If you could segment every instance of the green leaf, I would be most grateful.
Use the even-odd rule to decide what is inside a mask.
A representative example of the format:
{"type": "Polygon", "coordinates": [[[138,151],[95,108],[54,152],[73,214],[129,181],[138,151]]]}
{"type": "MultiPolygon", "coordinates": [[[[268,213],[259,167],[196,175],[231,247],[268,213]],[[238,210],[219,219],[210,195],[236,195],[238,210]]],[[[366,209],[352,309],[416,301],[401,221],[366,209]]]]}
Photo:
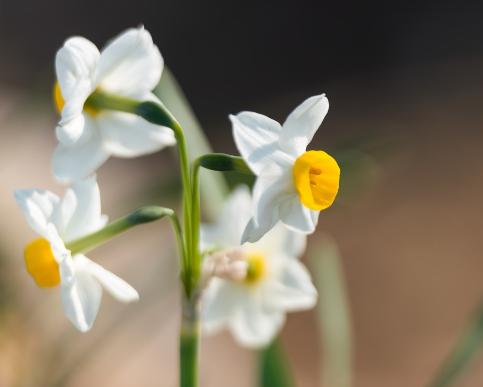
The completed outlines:
{"type": "Polygon", "coordinates": [[[432,387],[447,387],[452,386],[472,362],[477,354],[480,352],[483,346],[483,303],[482,303],[469,323],[467,328],[460,338],[455,347],[444,362],[433,381],[429,386],[432,387]]]}
{"type": "Polygon", "coordinates": [[[259,387],[291,387],[295,386],[289,363],[282,349],[282,347],[278,339],[277,339],[272,342],[272,344],[265,349],[261,351],[259,359],[259,381],[258,383],[259,387]]]}
{"type": "MultiPolygon", "coordinates": [[[[161,80],[154,92],[179,121],[184,130],[190,157],[194,159],[204,154],[211,153],[212,149],[201,126],[182,89],[169,69],[165,67],[163,73],[161,80]]],[[[203,183],[200,187],[204,213],[210,218],[214,219],[220,210],[220,205],[228,194],[228,187],[222,175],[221,174],[205,173],[202,179],[203,183]]]]}
{"type": "Polygon", "coordinates": [[[349,310],[345,287],[345,283],[340,256],[335,242],[326,237],[321,241],[314,243],[309,257],[314,274],[314,280],[319,293],[319,300],[317,307],[321,345],[323,352],[321,366],[322,375],[321,386],[340,387],[350,387],[352,383],[352,353],[351,326],[349,310]]]}

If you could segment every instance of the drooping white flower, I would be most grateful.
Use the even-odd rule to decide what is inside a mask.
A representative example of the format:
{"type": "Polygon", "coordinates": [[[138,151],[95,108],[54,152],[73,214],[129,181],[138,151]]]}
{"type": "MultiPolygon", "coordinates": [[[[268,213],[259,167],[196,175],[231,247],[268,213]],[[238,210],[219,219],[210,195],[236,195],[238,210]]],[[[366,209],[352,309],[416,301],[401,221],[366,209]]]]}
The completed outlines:
{"type": "Polygon", "coordinates": [[[36,189],[15,191],[15,197],[29,224],[40,237],[28,244],[25,249],[25,259],[27,270],[33,277],[38,286],[48,288],[60,285],[62,303],[67,317],[80,331],[84,332],[90,329],[97,315],[101,300],[103,286],[114,297],[122,302],[130,302],[139,300],[138,292],[123,280],[81,254],[72,255],[65,245],[69,242],[101,229],[106,224],[107,218],[101,214],[99,189],[94,176],[85,180],[76,182],[66,193],[62,200],[56,195],[48,191],[36,189]]]}
{"type": "Polygon", "coordinates": [[[148,31],[141,27],[137,29],[129,29],[114,39],[100,52],[93,43],[82,37],[73,37],[68,39],[56,55],[56,72],[58,81],[55,88],[55,100],[57,109],[62,115],[55,132],[59,141],[53,157],[53,172],[59,180],[67,182],[84,178],[91,174],[112,155],[119,157],[134,157],[155,152],[166,146],[173,145],[175,140],[172,130],[152,124],[133,114],[115,111],[97,110],[85,102],[94,91],[109,93],[113,95],[141,100],[158,100],[151,92],[159,82],[163,67],[163,60],[148,31]]]}
{"type": "Polygon", "coordinates": [[[242,240],[254,242],[259,239],[279,221],[283,222],[289,228],[308,234],[314,232],[318,219],[319,212],[331,206],[337,194],[339,186],[340,169],[336,161],[324,151],[306,151],[307,147],[328,112],[329,104],[324,94],[308,98],[289,115],[283,125],[263,115],[252,112],[244,112],[230,116],[235,141],[240,153],[257,177],[254,189],[254,215],[245,229],[242,240]]]}
{"type": "Polygon", "coordinates": [[[256,243],[246,243],[240,246],[240,239],[246,224],[249,219],[252,204],[250,194],[247,188],[241,186],[232,195],[226,203],[218,221],[212,225],[203,225],[201,229],[201,239],[202,249],[217,251],[204,259],[204,277],[208,284],[202,295],[202,326],[205,332],[213,333],[227,327],[241,344],[250,347],[260,347],[268,344],[281,329],[287,312],[305,310],[313,307],[317,299],[317,292],[311,281],[309,273],[298,259],[305,251],[306,235],[291,231],[280,223],[256,243]]]}

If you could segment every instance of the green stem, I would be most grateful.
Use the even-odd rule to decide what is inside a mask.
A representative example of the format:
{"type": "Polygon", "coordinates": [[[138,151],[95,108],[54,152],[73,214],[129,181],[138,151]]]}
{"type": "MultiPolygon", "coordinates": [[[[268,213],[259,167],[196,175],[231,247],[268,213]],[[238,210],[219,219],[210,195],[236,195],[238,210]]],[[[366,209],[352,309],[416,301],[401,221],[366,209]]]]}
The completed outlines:
{"type": "MultiPolygon", "coordinates": [[[[197,168],[193,175],[196,180],[194,191],[192,184],[186,141],[182,127],[175,118],[164,106],[161,102],[146,101],[141,102],[127,98],[111,95],[97,90],[88,99],[86,104],[95,109],[107,109],[127,112],[135,114],[154,124],[171,128],[174,132],[178,147],[183,187],[183,201],[184,237],[179,238],[183,246],[181,257],[182,261],[181,270],[181,276],[184,287],[183,302],[183,313],[180,337],[180,387],[196,387],[198,383],[198,353],[199,331],[198,308],[198,292],[197,288],[200,273],[201,261],[198,244],[200,219],[197,168]]],[[[181,228],[178,223],[177,228],[181,232],[181,228]]]]}
{"type": "Polygon", "coordinates": [[[188,155],[185,138],[179,124],[177,126],[178,130],[175,130],[175,134],[178,146],[180,158],[180,168],[182,172],[183,188],[183,208],[185,237],[185,256],[182,275],[184,276],[183,282],[185,286],[185,291],[188,297],[190,296],[194,288],[194,285],[192,269],[194,265],[194,256],[192,246],[192,232],[193,234],[191,199],[191,185],[188,155]]]}
{"type": "Polygon", "coordinates": [[[192,167],[192,194],[191,198],[192,202],[192,222],[193,226],[192,235],[192,249],[194,256],[193,274],[195,283],[197,283],[201,273],[201,256],[199,250],[199,241],[201,217],[200,204],[199,176],[200,162],[199,164],[199,158],[193,162],[192,167]]]}
{"type": "Polygon", "coordinates": [[[168,208],[153,206],[147,206],[139,209],[126,216],[120,218],[112,222],[103,228],[95,232],[66,244],[66,247],[70,250],[73,255],[87,252],[102,244],[125,231],[137,225],[151,222],[162,218],[168,216],[172,223],[178,242],[182,236],[179,222],[173,210],[168,208]]]}
{"type": "Polygon", "coordinates": [[[195,294],[189,299],[183,296],[183,312],[182,317],[179,347],[180,351],[180,387],[198,387],[198,364],[199,342],[199,321],[198,298],[195,294]]]}
{"type": "Polygon", "coordinates": [[[183,209],[184,231],[183,247],[181,274],[186,293],[189,297],[195,286],[193,279],[192,267],[196,265],[197,254],[193,254],[191,207],[191,187],[189,161],[186,142],[182,127],[176,119],[160,101],[145,101],[141,102],[133,99],[114,95],[98,90],[86,100],[86,105],[96,110],[113,110],[126,112],[135,114],[154,124],[171,128],[174,133],[178,147],[183,187],[183,209]]]}
{"type": "Polygon", "coordinates": [[[192,222],[191,184],[189,162],[186,141],[183,130],[177,121],[160,102],[142,102],[137,107],[135,113],[146,119],[148,121],[160,125],[167,126],[173,129],[177,142],[179,152],[180,164],[180,168],[182,176],[183,190],[183,203],[185,247],[185,253],[183,258],[182,273],[183,282],[187,296],[190,297],[195,288],[197,281],[197,274],[192,270],[199,265],[198,261],[197,246],[193,247],[193,231],[195,227],[192,222]]]}

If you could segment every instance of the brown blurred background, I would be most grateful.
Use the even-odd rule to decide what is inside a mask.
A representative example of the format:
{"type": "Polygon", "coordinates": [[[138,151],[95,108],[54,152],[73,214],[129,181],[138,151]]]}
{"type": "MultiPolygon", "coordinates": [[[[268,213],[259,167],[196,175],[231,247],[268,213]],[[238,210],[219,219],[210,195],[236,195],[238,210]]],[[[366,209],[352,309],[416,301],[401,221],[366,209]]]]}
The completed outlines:
{"type": "MultiPolygon", "coordinates": [[[[365,155],[348,166],[338,205],[323,214],[316,239],[328,233],[338,244],[345,273],[354,336],[354,387],[401,387],[426,385],[454,343],[483,294],[483,151],[483,23],[483,6],[461,3],[421,2],[414,6],[383,2],[269,1],[260,2],[132,1],[0,1],[0,175],[2,179],[0,194],[0,365],[0,387],[50,386],[175,386],[177,382],[177,318],[176,257],[168,224],[145,225],[95,251],[91,256],[139,288],[143,299],[136,305],[122,306],[106,296],[93,331],[84,336],[76,332],[64,319],[56,291],[38,290],[23,269],[22,248],[33,237],[12,198],[14,188],[44,187],[62,193],[49,174],[50,155],[55,144],[53,128],[56,119],[50,100],[55,52],[69,35],[84,35],[99,45],[128,27],[144,24],[162,51],[165,60],[183,88],[216,151],[235,152],[227,114],[251,109],[281,120],[307,96],[326,91],[332,107],[313,145],[344,156],[349,149],[365,155]]],[[[111,160],[98,173],[105,211],[113,219],[143,204],[176,205],[176,164],[171,151],[134,160],[111,160]]],[[[203,340],[202,386],[253,386],[256,355],[238,347],[227,334],[203,340]]],[[[313,312],[290,315],[282,337],[300,387],[321,386],[320,360],[325,346],[317,340],[317,321],[313,312]]],[[[466,387],[483,386],[483,358],[476,361],[458,385],[466,387]]]]}

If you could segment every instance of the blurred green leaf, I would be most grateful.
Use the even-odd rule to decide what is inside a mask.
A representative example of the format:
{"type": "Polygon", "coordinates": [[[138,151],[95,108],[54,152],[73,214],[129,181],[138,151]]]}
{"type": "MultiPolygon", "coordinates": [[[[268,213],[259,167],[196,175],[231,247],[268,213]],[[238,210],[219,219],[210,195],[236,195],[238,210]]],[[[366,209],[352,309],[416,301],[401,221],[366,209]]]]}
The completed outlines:
{"type": "MultiPolygon", "coordinates": [[[[202,128],[181,88],[170,70],[165,67],[161,80],[154,92],[163,102],[180,123],[185,131],[186,138],[189,154],[192,160],[204,154],[213,152],[202,128]]],[[[214,218],[220,209],[220,204],[228,193],[228,188],[222,174],[215,172],[201,172],[203,175],[201,181],[203,182],[200,187],[203,204],[203,210],[208,217],[214,218]]]]}
{"type": "Polygon", "coordinates": [[[447,387],[452,386],[472,362],[477,354],[481,351],[483,344],[483,303],[482,303],[469,323],[467,328],[460,338],[455,347],[444,362],[433,381],[429,386],[432,387],[447,387]]]}
{"type": "Polygon", "coordinates": [[[311,249],[310,257],[310,263],[314,273],[314,280],[319,292],[319,301],[317,307],[321,345],[323,352],[321,367],[322,377],[321,386],[328,387],[350,387],[352,383],[352,357],[351,326],[349,308],[346,295],[344,275],[337,245],[326,236],[322,241],[318,241],[311,249]]]}
{"type": "Polygon", "coordinates": [[[278,338],[272,342],[272,344],[260,352],[259,365],[259,380],[258,385],[261,387],[291,387],[295,385],[289,364],[278,338]]]}

